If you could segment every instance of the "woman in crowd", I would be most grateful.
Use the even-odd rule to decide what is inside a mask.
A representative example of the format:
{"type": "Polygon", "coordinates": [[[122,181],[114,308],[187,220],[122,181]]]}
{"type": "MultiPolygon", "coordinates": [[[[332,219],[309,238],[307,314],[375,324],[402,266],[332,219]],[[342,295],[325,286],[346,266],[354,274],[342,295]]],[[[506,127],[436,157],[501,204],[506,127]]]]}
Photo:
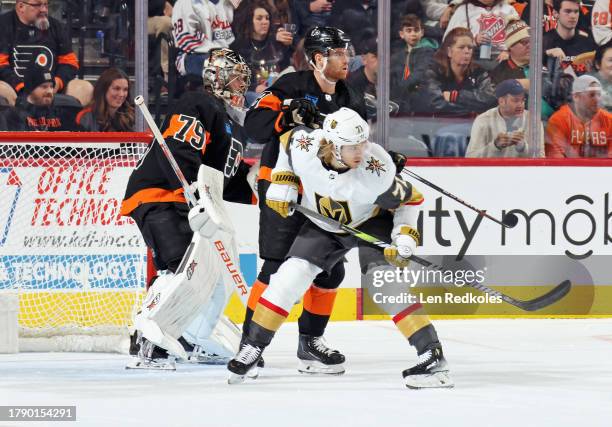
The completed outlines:
{"type": "Polygon", "coordinates": [[[122,70],[115,68],[109,68],[102,73],[95,85],[92,102],[86,107],[80,111],[76,118],[77,125],[81,127],[83,131],[98,132],[130,132],[134,131],[135,114],[133,105],[131,104],[129,95],[130,91],[130,85],[128,76],[122,70]]]}
{"type": "Polygon", "coordinates": [[[475,57],[481,65],[488,69],[494,68],[497,63],[508,58],[505,42],[505,27],[509,21],[519,19],[518,12],[505,0],[465,0],[455,10],[449,22],[444,37],[448,37],[449,33],[456,28],[467,28],[472,32],[476,46],[475,57]]]}
{"type": "Polygon", "coordinates": [[[432,68],[427,71],[425,80],[427,96],[429,100],[429,108],[426,112],[462,114],[480,113],[489,109],[496,105],[496,99],[494,95],[494,87],[487,72],[473,63],[474,40],[471,31],[466,28],[455,28],[448,33],[442,45],[434,56],[434,62],[432,68]]]}
{"type": "Polygon", "coordinates": [[[290,31],[286,31],[282,26],[276,29],[272,28],[272,21],[273,11],[265,0],[249,1],[248,8],[244,12],[247,17],[240,26],[234,29],[236,39],[230,48],[237,52],[247,61],[254,77],[245,97],[248,105],[275,80],[279,72],[288,65],[290,57],[289,50],[293,40],[293,35],[290,31]]]}
{"type": "Polygon", "coordinates": [[[602,105],[608,112],[612,112],[612,41],[611,41],[597,48],[594,62],[596,71],[589,73],[595,77],[601,82],[602,88],[602,95],[601,99],[602,105]]]}

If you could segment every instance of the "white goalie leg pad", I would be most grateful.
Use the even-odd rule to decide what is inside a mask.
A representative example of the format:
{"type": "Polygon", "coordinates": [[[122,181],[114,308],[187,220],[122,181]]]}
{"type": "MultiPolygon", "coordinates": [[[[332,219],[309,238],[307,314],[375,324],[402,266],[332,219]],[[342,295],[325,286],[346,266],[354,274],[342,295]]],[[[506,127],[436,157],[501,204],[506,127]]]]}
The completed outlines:
{"type": "Polygon", "coordinates": [[[268,301],[289,312],[294,304],[299,301],[314,279],[323,270],[305,260],[298,258],[290,258],[281,265],[276,273],[271,276],[270,283],[268,287],[262,296],[268,301]]]}
{"type": "Polygon", "coordinates": [[[203,351],[209,354],[215,354],[222,357],[230,357],[238,351],[241,334],[241,330],[222,314],[231,294],[231,290],[226,287],[224,283],[221,282],[216,285],[214,292],[210,301],[194,321],[189,326],[182,336],[192,345],[201,347],[203,351]]]}
{"type": "Polygon", "coordinates": [[[217,255],[214,248],[209,241],[194,233],[194,236],[176,273],[160,276],[150,289],[144,301],[140,312],[136,315],[135,324],[136,329],[140,330],[145,338],[180,358],[186,358],[187,356],[182,346],[177,340],[201,311],[201,307],[207,305],[212,296],[221,274],[217,255]]]}
{"type": "Polygon", "coordinates": [[[224,281],[229,288],[234,290],[245,306],[247,302],[249,289],[241,273],[238,252],[236,247],[235,230],[223,200],[223,174],[219,171],[205,165],[201,165],[198,172],[197,186],[200,197],[199,203],[203,205],[210,217],[219,228],[218,232],[210,239],[222,264],[221,269],[224,281]]]}

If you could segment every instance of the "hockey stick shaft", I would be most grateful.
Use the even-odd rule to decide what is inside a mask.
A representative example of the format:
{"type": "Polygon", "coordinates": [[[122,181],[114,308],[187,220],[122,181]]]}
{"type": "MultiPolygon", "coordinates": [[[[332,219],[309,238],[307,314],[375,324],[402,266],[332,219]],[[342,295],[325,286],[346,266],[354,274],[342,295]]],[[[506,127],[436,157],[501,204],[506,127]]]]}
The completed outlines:
{"type": "Polygon", "coordinates": [[[403,168],[402,172],[434,189],[444,195],[452,199],[466,207],[476,212],[480,215],[485,217],[496,223],[508,228],[512,227],[501,220],[500,220],[488,214],[486,210],[482,210],[468,203],[451,193],[426,179],[411,171],[406,168],[403,168]]]}
{"type": "MultiPolygon", "coordinates": [[[[511,297],[480,283],[472,282],[466,285],[479,290],[482,292],[501,298],[504,302],[522,309],[526,311],[535,311],[550,305],[556,302],[565,296],[569,291],[571,287],[571,282],[567,279],[547,293],[534,299],[526,301],[522,301],[511,297]]],[[[379,248],[383,249],[393,246],[388,242],[380,239],[376,237],[363,232],[353,227],[341,223],[333,219],[320,214],[305,207],[294,203],[291,207],[307,216],[321,221],[335,228],[339,231],[344,231],[379,248]]],[[[447,271],[441,266],[437,265],[417,256],[413,255],[409,257],[409,259],[423,266],[444,272],[447,271]]]]}
{"type": "Polygon", "coordinates": [[[192,207],[196,205],[197,201],[185,177],[177,163],[166,142],[149,111],[142,95],[138,95],[134,100],[135,104],[140,110],[144,118],[154,135],[155,139],[159,145],[183,188],[185,197],[192,207]]]}

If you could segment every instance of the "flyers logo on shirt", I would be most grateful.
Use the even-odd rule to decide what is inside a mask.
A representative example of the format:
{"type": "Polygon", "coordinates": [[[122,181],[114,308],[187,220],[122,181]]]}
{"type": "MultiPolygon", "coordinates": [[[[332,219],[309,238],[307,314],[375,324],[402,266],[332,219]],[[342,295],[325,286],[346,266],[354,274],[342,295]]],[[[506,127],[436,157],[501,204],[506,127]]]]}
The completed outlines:
{"type": "Polygon", "coordinates": [[[491,37],[492,44],[502,44],[505,40],[505,21],[503,17],[496,15],[492,13],[484,13],[486,14],[481,14],[477,21],[480,27],[480,32],[483,32],[491,37]]]}
{"type": "Polygon", "coordinates": [[[13,47],[13,61],[15,74],[23,79],[25,71],[32,62],[49,69],[53,69],[54,63],[54,56],[51,50],[45,46],[35,45],[22,45],[13,47]]]}

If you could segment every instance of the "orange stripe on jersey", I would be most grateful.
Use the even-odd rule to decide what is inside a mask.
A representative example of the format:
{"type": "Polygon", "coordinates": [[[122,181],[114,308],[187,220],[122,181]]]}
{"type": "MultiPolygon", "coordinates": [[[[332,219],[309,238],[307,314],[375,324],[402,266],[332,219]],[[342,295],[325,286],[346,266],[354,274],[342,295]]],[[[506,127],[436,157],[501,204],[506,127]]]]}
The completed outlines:
{"type": "Polygon", "coordinates": [[[63,81],[60,77],[56,76],[54,77],[56,88],[57,88],[57,92],[59,92],[63,89],[64,85],[64,83],[63,81]]]}
{"type": "Polygon", "coordinates": [[[258,175],[257,180],[265,180],[271,182],[272,168],[265,166],[261,166],[258,175]]]}
{"type": "Polygon", "coordinates": [[[179,119],[180,115],[174,114],[170,119],[168,126],[162,135],[163,138],[174,137],[174,135],[178,133],[182,128],[185,124],[184,122],[179,119]]]}
{"type": "Polygon", "coordinates": [[[18,83],[15,87],[15,91],[18,92],[23,89],[24,85],[24,84],[25,83],[22,82],[18,83]]]}
{"type": "Polygon", "coordinates": [[[9,65],[9,55],[7,54],[0,54],[0,67],[10,66],[9,65]]]}
{"type": "Polygon", "coordinates": [[[303,304],[304,310],[314,314],[326,316],[331,315],[337,293],[337,289],[324,289],[311,285],[310,287],[304,295],[303,300],[303,304]]]}
{"type": "Polygon", "coordinates": [[[82,117],[86,114],[92,111],[92,107],[87,107],[83,109],[82,109],[77,115],[75,120],[77,124],[81,124],[82,117]]]}
{"type": "Polygon", "coordinates": [[[181,191],[174,191],[158,188],[147,188],[137,192],[129,198],[122,201],[120,212],[120,215],[128,217],[131,212],[144,203],[163,202],[171,202],[186,203],[186,200],[181,191]]]}
{"type": "Polygon", "coordinates": [[[283,129],[281,125],[281,120],[283,116],[284,113],[280,112],[282,113],[279,113],[276,120],[274,124],[274,130],[278,133],[284,132],[283,131],[283,129]]]}
{"type": "Polygon", "coordinates": [[[79,65],[77,57],[74,52],[70,52],[68,53],[63,55],[59,55],[58,58],[58,64],[65,64],[70,65],[76,68],[77,69],[79,69],[79,65]]]}
{"type": "Polygon", "coordinates": [[[254,108],[267,108],[276,111],[280,111],[282,102],[278,97],[271,93],[268,93],[263,97],[258,100],[254,108]]]}
{"type": "Polygon", "coordinates": [[[268,285],[258,280],[257,279],[252,286],[247,305],[251,310],[255,310],[258,302],[261,295],[265,290],[268,286],[268,285]]]}

